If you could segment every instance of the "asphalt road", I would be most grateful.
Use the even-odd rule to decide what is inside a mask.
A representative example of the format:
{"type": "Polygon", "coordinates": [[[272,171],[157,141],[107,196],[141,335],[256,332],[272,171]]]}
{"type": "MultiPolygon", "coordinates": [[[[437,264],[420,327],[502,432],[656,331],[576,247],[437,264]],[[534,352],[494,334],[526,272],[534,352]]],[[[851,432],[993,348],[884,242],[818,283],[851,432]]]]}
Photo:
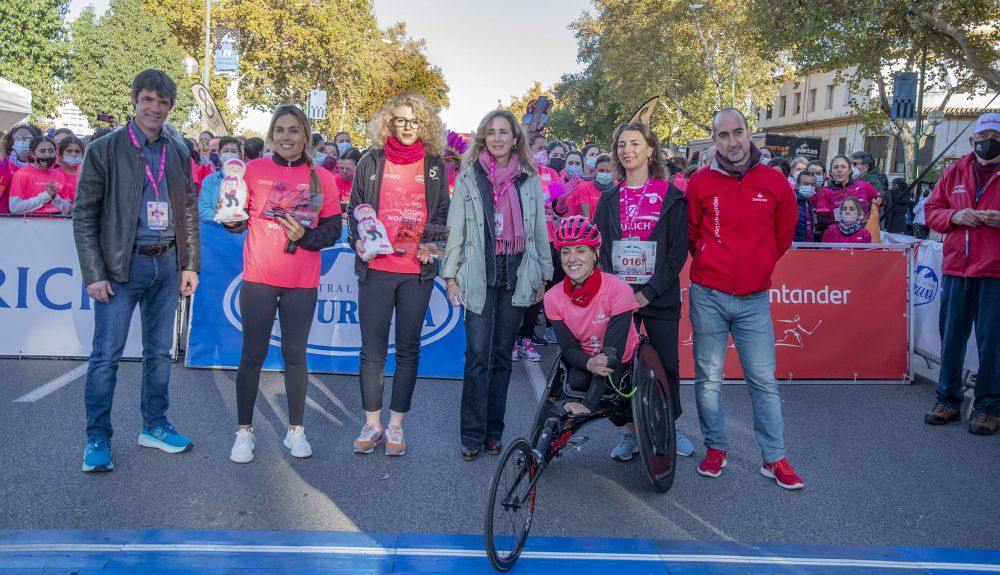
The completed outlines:
{"type": "MultiPolygon", "coordinates": [[[[458,421],[461,381],[421,380],[405,428],[409,452],[400,458],[355,455],[350,447],[361,425],[360,391],[355,376],[313,375],[304,427],[315,451],[311,460],[293,460],[281,444],[287,419],[281,374],[264,374],[255,417],[256,461],[244,466],[228,460],[235,425],[234,372],[189,370],[178,364],[173,367],[171,422],[195,441],[194,451],[174,456],[137,446],[139,363],[122,363],[113,415],[116,432],[112,445],[116,471],[102,475],[80,472],[85,436],[81,378],[34,402],[16,404],[14,400],[82,364],[70,361],[0,360],[0,457],[5,463],[0,484],[0,529],[195,529],[296,530],[481,534],[488,484],[499,458],[486,456],[470,464],[459,459],[458,421]]],[[[923,424],[922,416],[933,402],[933,386],[921,383],[912,385],[792,385],[781,388],[790,460],[807,484],[800,492],[786,492],[758,474],[760,458],[753,436],[748,394],[741,385],[726,386],[725,395],[732,451],[721,479],[697,476],[695,468],[703,452],[690,385],[681,390],[685,413],[678,424],[699,447],[694,458],[681,458],[674,487],[667,495],[652,492],[637,461],[618,464],[607,455],[620,436],[606,421],[586,430],[589,441],[578,451],[570,451],[550,468],[540,486],[533,535],[788,543],[1000,548],[998,472],[1000,468],[1000,438],[968,435],[964,423],[939,428],[923,424]]],[[[516,366],[509,395],[506,439],[528,434],[536,400],[523,366],[516,366]]],[[[553,359],[550,347],[542,369],[553,359]]]]}

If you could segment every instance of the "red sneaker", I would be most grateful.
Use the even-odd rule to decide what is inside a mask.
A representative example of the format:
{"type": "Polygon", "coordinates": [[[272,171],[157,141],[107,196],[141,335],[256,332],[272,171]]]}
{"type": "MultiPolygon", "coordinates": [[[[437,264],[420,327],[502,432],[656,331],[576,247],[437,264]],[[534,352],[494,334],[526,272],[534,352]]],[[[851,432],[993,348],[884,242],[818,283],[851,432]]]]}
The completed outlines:
{"type": "Polygon", "coordinates": [[[719,450],[712,448],[708,448],[706,456],[699,465],[697,470],[700,475],[715,478],[721,476],[721,471],[726,465],[726,451],[719,450]]]}
{"type": "Polygon", "coordinates": [[[775,462],[763,464],[759,472],[766,477],[774,479],[780,487],[791,490],[800,489],[804,487],[804,483],[788,462],[786,457],[775,462]]]}

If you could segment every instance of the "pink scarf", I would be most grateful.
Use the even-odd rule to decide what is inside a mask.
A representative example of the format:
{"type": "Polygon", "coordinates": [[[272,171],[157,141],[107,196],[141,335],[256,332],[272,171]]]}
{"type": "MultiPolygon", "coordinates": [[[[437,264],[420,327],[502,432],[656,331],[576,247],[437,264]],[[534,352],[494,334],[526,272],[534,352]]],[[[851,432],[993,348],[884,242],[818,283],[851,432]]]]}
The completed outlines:
{"type": "Polygon", "coordinates": [[[412,144],[406,146],[393,136],[388,136],[384,145],[384,149],[387,159],[392,163],[396,165],[408,165],[419,161],[425,157],[426,153],[424,145],[422,141],[418,139],[412,144]]]}
{"type": "Polygon", "coordinates": [[[494,210],[502,215],[503,227],[501,234],[495,234],[495,255],[513,255],[524,252],[524,231],[520,203],[516,196],[517,192],[513,182],[522,172],[520,162],[511,157],[506,166],[499,166],[494,158],[486,150],[479,154],[479,163],[486,173],[492,186],[494,205],[494,210]]]}

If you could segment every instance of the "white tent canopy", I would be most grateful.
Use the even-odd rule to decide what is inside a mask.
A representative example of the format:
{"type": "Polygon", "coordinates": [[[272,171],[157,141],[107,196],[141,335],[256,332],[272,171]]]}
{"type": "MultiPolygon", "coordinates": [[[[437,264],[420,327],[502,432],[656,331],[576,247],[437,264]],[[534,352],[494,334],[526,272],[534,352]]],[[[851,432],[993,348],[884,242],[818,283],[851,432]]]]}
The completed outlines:
{"type": "Polygon", "coordinates": [[[32,95],[30,90],[0,77],[0,129],[5,131],[17,123],[27,120],[31,112],[31,101],[32,95]]]}

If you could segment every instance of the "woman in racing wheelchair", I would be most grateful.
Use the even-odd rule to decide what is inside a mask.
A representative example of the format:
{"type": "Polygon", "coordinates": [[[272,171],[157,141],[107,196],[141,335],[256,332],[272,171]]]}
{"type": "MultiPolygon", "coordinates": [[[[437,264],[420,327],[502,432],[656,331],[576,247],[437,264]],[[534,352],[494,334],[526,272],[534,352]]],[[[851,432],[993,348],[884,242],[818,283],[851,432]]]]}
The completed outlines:
{"type": "Polygon", "coordinates": [[[553,326],[567,371],[567,379],[573,389],[587,389],[580,401],[568,401],[561,406],[571,415],[585,415],[594,411],[607,390],[607,382],[619,387],[639,343],[639,336],[633,321],[633,313],[638,307],[631,286],[615,276],[601,271],[597,265],[601,237],[596,225],[584,216],[573,216],[562,220],[556,230],[554,243],[566,275],[565,279],[547,292],[544,298],[544,309],[553,326]]]}

